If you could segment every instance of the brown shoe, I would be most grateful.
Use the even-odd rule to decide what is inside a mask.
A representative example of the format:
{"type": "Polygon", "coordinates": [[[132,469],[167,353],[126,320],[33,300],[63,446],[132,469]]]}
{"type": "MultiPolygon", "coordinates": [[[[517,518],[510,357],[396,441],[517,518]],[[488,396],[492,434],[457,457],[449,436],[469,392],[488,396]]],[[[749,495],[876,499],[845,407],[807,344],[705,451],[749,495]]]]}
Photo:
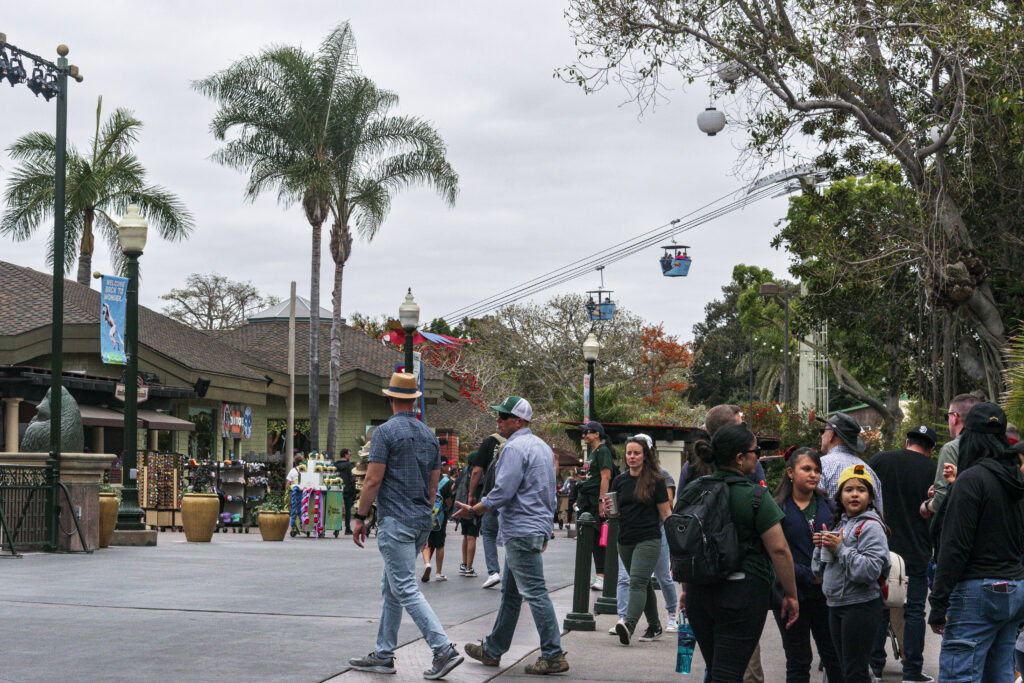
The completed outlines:
{"type": "Polygon", "coordinates": [[[500,665],[500,659],[496,659],[488,655],[484,650],[481,643],[470,643],[465,645],[464,649],[464,653],[468,656],[480,662],[486,666],[496,667],[500,665]]]}
{"type": "Polygon", "coordinates": [[[561,673],[569,670],[569,665],[566,658],[566,653],[563,651],[554,658],[548,659],[541,657],[533,664],[526,666],[525,670],[527,674],[538,675],[543,675],[561,673]]]}

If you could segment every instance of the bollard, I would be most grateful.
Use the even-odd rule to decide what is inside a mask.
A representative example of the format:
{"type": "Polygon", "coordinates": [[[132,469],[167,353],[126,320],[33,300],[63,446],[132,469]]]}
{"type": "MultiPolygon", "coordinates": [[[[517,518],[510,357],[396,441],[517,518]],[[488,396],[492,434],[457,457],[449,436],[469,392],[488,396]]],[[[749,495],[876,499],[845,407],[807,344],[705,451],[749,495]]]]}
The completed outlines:
{"type": "Polygon", "coordinates": [[[608,532],[608,540],[606,548],[604,584],[601,596],[594,602],[594,614],[617,614],[617,597],[618,569],[619,561],[617,547],[618,529],[619,521],[618,517],[605,518],[609,525],[608,532]]]}
{"type": "Polygon", "coordinates": [[[577,535],[577,544],[573,598],[573,611],[568,614],[564,621],[564,630],[569,631],[593,631],[597,628],[594,616],[588,611],[591,558],[596,526],[593,516],[587,512],[579,515],[576,521],[577,535]]]}

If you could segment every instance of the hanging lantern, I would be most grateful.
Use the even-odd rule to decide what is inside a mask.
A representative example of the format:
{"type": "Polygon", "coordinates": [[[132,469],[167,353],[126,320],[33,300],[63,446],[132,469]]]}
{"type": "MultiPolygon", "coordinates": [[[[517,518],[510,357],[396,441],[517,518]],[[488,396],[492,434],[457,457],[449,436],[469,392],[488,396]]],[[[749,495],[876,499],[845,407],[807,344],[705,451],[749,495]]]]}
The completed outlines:
{"type": "Polygon", "coordinates": [[[734,60],[728,60],[719,65],[716,72],[720,79],[724,82],[731,83],[741,78],[743,74],[743,69],[741,64],[734,60]]]}
{"type": "Polygon", "coordinates": [[[709,107],[699,114],[697,121],[700,130],[710,136],[714,136],[724,128],[726,123],[726,119],[725,115],[714,107],[709,107]]]}

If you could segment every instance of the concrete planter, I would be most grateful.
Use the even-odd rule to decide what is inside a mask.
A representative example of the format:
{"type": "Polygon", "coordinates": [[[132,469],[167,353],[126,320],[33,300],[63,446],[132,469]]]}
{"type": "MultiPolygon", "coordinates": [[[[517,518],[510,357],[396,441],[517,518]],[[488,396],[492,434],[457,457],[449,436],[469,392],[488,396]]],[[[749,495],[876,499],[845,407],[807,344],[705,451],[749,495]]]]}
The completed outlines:
{"type": "Polygon", "coordinates": [[[116,524],[119,505],[119,501],[117,495],[113,493],[99,493],[99,537],[98,544],[100,548],[105,548],[109,547],[114,531],[116,524]]]}
{"type": "Polygon", "coordinates": [[[182,524],[187,542],[210,542],[216,527],[220,504],[217,494],[204,494],[190,493],[183,496],[181,507],[182,524]]]}
{"type": "Polygon", "coordinates": [[[288,529],[290,518],[289,512],[272,512],[260,511],[257,520],[262,539],[265,541],[283,541],[288,529]]]}

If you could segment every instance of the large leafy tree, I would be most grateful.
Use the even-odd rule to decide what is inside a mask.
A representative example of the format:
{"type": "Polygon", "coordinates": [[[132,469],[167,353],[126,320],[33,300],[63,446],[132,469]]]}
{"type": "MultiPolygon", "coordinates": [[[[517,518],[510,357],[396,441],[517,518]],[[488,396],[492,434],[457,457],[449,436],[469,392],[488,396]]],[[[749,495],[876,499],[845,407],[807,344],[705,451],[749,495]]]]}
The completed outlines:
{"type": "Polygon", "coordinates": [[[244,197],[251,202],[265,192],[276,189],[279,203],[286,207],[300,202],[312,231],[310,308],[309,386],[310,438],[314,449],[319,447],[319,315],[322,226],[330,214],[336,183],[337,150],[330,146],[338,113],[338,93],[355,71],[355,47],[350,26],[343,22],[326,37],[316,52],[307,52],[300,47],[274,46],[245,57],[205,79],[193,83],[194,88],[220,105],[209,127],[216,139],[226,142],[213,156],[213,161],[249,174],[244,197]]]}
{"type": "MultiPolygon", "coordinates": [[[[819,143],[818,165],[835,170],[835,178],[863,170],[873,161],[883,157],[896,163],[925,217],[921,279],[936,305],[960,311],[978,340],[988,385],[1001,387],[1006,313],[991,285],[985,260],[977,255],[991,229],[969,217],[971,185],[962,154],[949,154],[959,144],[970,148],[979,135],[988,137],[994,102],[1019,102],[1022,72],[1019,50],[1023,22],[1018,4],[970,0],[838,3],[812,0],[571,0],[567,14],[579,48],[579,62],[562,73],[586,89],[599,88],[614,78],[625,84],[637,100],[648,105],[658,97],[662,80],[674,71],[691,80],[710,76],[715,94],[731,96],[739,111],[733,119],[748,130],[747,152],[761,164],[779,156],[791,135],[807,135],[819,143]]],[[[1020,107],[1004,118],[1009,127],[999,139],[1020,140],[1020,107]]]]}
{"type": "Polygon", "coordinates": [[[203,330],[217,330],[232,329],[245,324],[248,317],[266,307],[281,303],[279,298],[272,296],[264,297],[252,282],[233,281],[224,276],[215,273],[207,274],[192,273],[186,278],[185,287],[171,289],[169,293],[160,296],[162,300],[170,302],[163,310],[164,314],[185,324],[203,330]]]}
{"type": "Polygon", "coordinates": [[[335,267],[332,295],[333,313],[330,353],[330,373],[327,454],[333,456],[336,441],[341,355],[341,310],[344,267],[352,252],[354,228],[365,241],[373,240],[388,215],[394,195],[406,187],[424,185],[432,188],[449,206],[453,206],[458,192],[458,176],[446,158],[444,142],[431,124],[416,117],[390,115],[390,111],[398,104],[398,95],[377,87],[368,77],[356,76],[346,80],[337,90],[326,149],[331,160],[332,181],[329,205],[334,218],[330,235],[330,251],[335,267]]]}
{"type": "MultiPolygon", "coordinates": [[[[98,98],[95,131],[89,152],[85,155],[72,145],[67,149],[65,200],[65,272],[69,272],[77,256],[78,264],[77,281],[86,286],[90,284],[96,232],[100,233],[108,244],[111,262],[119,272],[124,270],[125,260],[118,241],[117,224],[130,203],[137,203],[150,224],[163,239],[178,240],[189,236],[194,226],[193,218],[179,198],[162,187],[148,183],[146,171],[132,150],[143,125],[128,109],[119,108],[104,122],[102,118],[102,98],[98,98]]],[[[0,222],[0,233],[21,240],[29,239],[40,226],[52,220],[55,190],[56,141],[53,135],[45,132],[31,132],[18,138],[6,151],[19,164],[11,173],[4,195],[6,209],[0,222]]],[[[52,231],[49,258],[52,265],[52,231]]]]}

